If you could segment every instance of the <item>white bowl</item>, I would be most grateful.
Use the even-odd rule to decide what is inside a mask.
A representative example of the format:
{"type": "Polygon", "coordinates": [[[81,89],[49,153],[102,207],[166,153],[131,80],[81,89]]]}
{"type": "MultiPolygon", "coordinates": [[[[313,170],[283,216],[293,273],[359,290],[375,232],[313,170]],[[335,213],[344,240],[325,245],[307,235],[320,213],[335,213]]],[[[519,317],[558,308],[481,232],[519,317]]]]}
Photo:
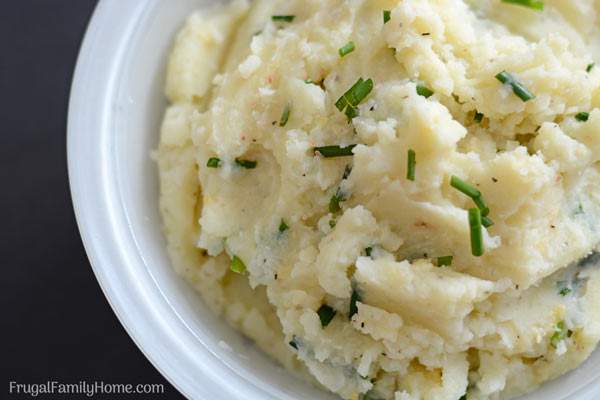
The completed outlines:
{"type": "MultiPolygon", "coordinates": [[[[72,195],[81,235],[96,276],[116,314],[134,341],[160,372],[189,399],[253,399],[337,399],[294,378],[253,347],[249,342],[212,314],[192,289],[172,271],[165,249],[157,203],[157,169],[149,154],[157,146],[159,126],[165,105],[162,93],[166,59],[174,34],[191,11],[216,2],[199,0],[101,0],[92,19],[82,47],[72,88],[68,125],[68,160],[72,195]]],[[[533,394],[526,396],[526,400],[591,399],[600,397],[600,352],[596,351],[587,362],[575,371],[544,386],[533,394]]]]}

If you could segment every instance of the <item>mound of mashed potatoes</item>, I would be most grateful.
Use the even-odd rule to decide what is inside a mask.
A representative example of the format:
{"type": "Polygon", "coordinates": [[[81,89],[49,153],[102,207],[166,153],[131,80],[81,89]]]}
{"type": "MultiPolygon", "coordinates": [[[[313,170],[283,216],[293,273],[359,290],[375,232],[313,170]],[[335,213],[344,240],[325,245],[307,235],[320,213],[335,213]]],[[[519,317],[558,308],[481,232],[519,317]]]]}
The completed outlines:
{"type": "Polygon", "coordinates": [[[600,51],[600,2],[591,0],[504,1],[494,0],[236,0],[227,5],[193,14],[177,37],[169,63],[166,90],[170,104],[165,115],[158,153],[161,189],[160,202],[168,248],[174,267],[199,291],[208,305],[283,365],[347,400],[510,399],[576,367],[591,354],[600,338],[600,254],[595,251],[600,241],[600,67],[593,63],[600,51]]]}

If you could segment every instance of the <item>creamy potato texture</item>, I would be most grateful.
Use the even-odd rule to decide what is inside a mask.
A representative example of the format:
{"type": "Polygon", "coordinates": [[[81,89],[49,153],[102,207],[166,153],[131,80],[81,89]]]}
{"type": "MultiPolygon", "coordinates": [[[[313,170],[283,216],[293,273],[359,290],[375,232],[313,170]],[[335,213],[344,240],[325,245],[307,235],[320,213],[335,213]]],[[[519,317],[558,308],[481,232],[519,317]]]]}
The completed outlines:
{"type": "Polygon", "coordinates": [[[201,293],[206,303],[288,368],[312,377],[316,383],[346,399],[488,399],[512,398],[576,367],[592,352],[600,338],[600,284],[596,248],[600,240],[600,66],[593,65],[600,48],[599,3],[591,0],[547,0],[543,11],[498,1],[430,0],[253,0],[193,14],[177,37],[169,63],[166,92],[171,103],[165,115],[158,155],[161,185],[161,205],[168,247],[175,268],[201,293]],[[490,209],[485,226],[469,224],[468,210],[485,215],[479,199],[490,209]],[[469,197],[450,184],[454,175],[482,194],[469,197]],[[474,255],[472,240],[484,247],[483,256],[474,255]],[[510,79],[504,84],[496,76],[504,71],[510,79]]]}

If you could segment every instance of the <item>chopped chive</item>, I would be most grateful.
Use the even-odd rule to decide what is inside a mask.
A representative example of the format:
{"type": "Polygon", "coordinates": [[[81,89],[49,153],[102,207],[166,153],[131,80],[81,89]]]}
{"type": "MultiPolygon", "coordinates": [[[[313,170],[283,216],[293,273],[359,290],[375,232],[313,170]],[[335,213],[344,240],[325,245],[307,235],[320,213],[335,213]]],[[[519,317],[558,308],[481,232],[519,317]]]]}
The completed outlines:
{"type": "Polygon", "coordinates": [[[431,97],[434,93],[431,89],[421,84],[419,84],[416,86],[416,90],[417,94],[426,98],[427,98],[431,97]]]}
{"type": "Polygon", "coordinates": [[[595,66],[595,63],[591,63],[589,64],[588,64],[586,68],[586,72],[590,73],[595,66]]]}
{"type": "Polygon", "coordinates": [[[468,400],[467,398],[467,394],[466,393],[458,400],[468,400]]]}
{"type": "Polygon", "coordinates": [[[329,211],[334,214],[340,211],[341,211],[341,209],[340,202],[345,201],[345,197],[342,193],[340,189],[338,187],[338,189],[335,194],[334,194],[330,200],[329,205],[329,211]]]}
{"type": "Polygon", "coordinates": [[[273,21],[289,22],[293,22],[295,18],[295,16],[293,15],[273,15],[272,18],[273,21]]]}
{"type": "Polygon", "coordinates": [[[291,110],[291,105],[288,103],[285,107],[283,111],[282,115],[280,119],[279,125],[280,127],[284,127],[288,122],[290,116],[291,110]]]}
{"type": "Polygon", "coordinates": [[[573,291],[571,289],[567,287],[563,287],[559,292],[560,295],[564,297],[565,296],[566,296],[573,291]]]}
{"type": "Polygon", "coordinates": [[[231,271],[235,272],[236,273],[241,274],[245,273],[246,269],[246,265],[244,263],[238,256],[234,255],[231,261],[230,266],[231,271]]]}
{"type": "Polygon", "coordinates": [[[469,184],[465,182],[456,176],[453,175],[450,182],[451,186],[458,190],[472,199],[476,198],[481,197],[481,192],[477,189],[469,184]]]}
{"type": "Polygon", "coordinates": [[[356,144],[353,144],[348,146],[342,147],[337,145],[316,147],[313,150],[315,154],[318,153],[322,155],[323,157],[328,158],[351,156],[353,155],[352,151],[356,144]]]}
{"type": "Polygon", "coordinates": [[[294,335],[292,338],[292,339],[288,344],[295,349],[298,350],[298,344],[297,337],[294,335]]]}
{"type": "MultiPolygon", "coordinates": [[[[485,217],[489,214],[489,209],[486,205],[481,192],[477,189],[469,184],[465,182],[456,176],[452,176],[450,182],[451,186],[458,190],[472,199],[477,206],[481,212],[482,216],[485,217]]],[[[491,220],[486,220],[486,223],[491,222],[491,220]]]]}
{"type": "Polygon", "coordinates": [[[357,302],[361,301],[360,295],[356,289],[353,289],[352,292],[350,301],[349,312],[349,319],[353,319],[352,318],[358,311],[357,302]]]}
{"type": "Polygon", "coordinates": [[[564,321],[559,321],[561,322],[558,322],[554,330],[554,332],[552,336],[551,335],[550,343],[553,348],[557,348],[560,342],[568,337],[568,332],[569,332],[566,327],[566,325],[564,321]]]}
{"type": "Polygon", "coordinates": [[[408,150],[407,171],[407,176],[406,176],[408,180],[415,181],[416,169],[416,154],[414,150],[410,149],[408,150]]]}
{"type": "Polygon", "coordinates": [[[329,224],[330,228],[334,229],[337,223],[337,220],[336,222],[335,218],[331,218],[333,219],[330,219],[329,224]]]}
{"type": "MultiPolygon", "coordinates": [[[[450,182],[451,186],[458,190],[464,194],[471,198],[481,212],[482,216],[486,218],[489,213],[489,209],[485,203],[482,194],[479,190],[467,183],[462,180],[456,176],[452,176],[450,182]]],[[[486,224],[491,222],[492,220],[486,219],[486,224]]]]}
{"type": "Polygon", "coordinates": [[[451,266],[453,260],[453,256],[443,256],[437,258],[437,266],[440,267],[447,266],[451,266]]]}
{"type": "Polygon", "coordinates": [[[304,82],[304,83],[319,86],[319,83],[316,82],[311,79],[306,79],[304,82]]]}
{"type": "Polygon", "coordinates": [[[513,93],[517,96],[524,102],[535,99],[535,95],[534,95],[521,83],[517,81],[515,77],[511,74],[505,71],[503,71],[495,76],[497,80],[506,85],[512,86],[513,93]]]}
{"type": "Polygon", "coordinates": [[[349,54],[353,52],[355,49],[355,43],[352,41],[349,42],[338,50],[339,52],[340,57],[344,57],[349,54]]]}
{"type": "Polygon", "coordinates": [[[482,225],[486,228],[488,228],[494,225],[494,223],[491,219],[486,216],[482,216],[482,225]]]}
{"type": "Polygon", "coordinates": [[[581,122],[585,122],[588,121],[590,114],[587,112],[581,112],[575,115],[575,119],[581,122]]]}
{"type": "Polygon", "coordinates": [[[358,112],[357,106],[369,95],[373,88],[373,83],[372,79],[364,80],[363,78],[359,78],[357,82],[346,92],[338,99],[335,105],[338,110],[345,113],[349,120],[359,115],[358,112]]]}
{"type": "Polygon", "coordinates": [[[372,247],[368,247],[365,249],[365,253],[367,257],[371,257],[373,249],[372,247]]]}
{"type": "Polygon", "coordinates": [[[365,81],[363,78],[359,78],[354,85],[343,94],[338,100],[335,104],[338,110],[343,111],[346,106],[351,105],[356,107],[366,98],[373,89],[373,80],[369,79],[365,81]]]}
{"type": "Polygon", "coordinates": [[[524,6],[532,9],[538,11],[543,11],[544,7],[544,2],[541,0],[502,0],[502,2],[512,4],[524,6]]]}
{"type": "Polygon", "coordinates": [[[477,123],[481,123],[483,119],[484,115],[483,114],[476,111],[475,115],[474,116],[474,121],[477,123]]]}
{"type": "Polygon", "coordinates": [[[345,168],[342,179],[345,180],[349,177],[352,171],[352,166],[348,164],[348,165],[345,166],[345,168]]]}
{"type": "Polygon", "coordinates": [[[384,24],[385,24],[390,21],[391,17],[391,10],[384,10],[383,13],[383,18],[384,24]]]}
{"type": "Polygon", "coordinates": [[[473,198],[474,203],[475,203],[480,210],[481,210],[482,216],[486,217],[489,213],[490,210],[489,209],[485,203],[485,200],[484,202],[483,198],[481,194],[480,196],[473,198]]]}
{"type": "Polygon", "coordinates": [[[235,159],[235,163],[239,166],[243,168],[249,169],[253,169],[256,168],[257,164],[257,161],[245,160],[237,158],[235,159]]]}
{"type": "Polygon", "coordinates": [[[336,311],[334,309],[327,305],[323,304],[318,310],[317,313],[320,319],[322,327],[323,328],[327,327],[332,320],[335,316],[336,315],[336,311]]]}
{"type": "Polygon", "coordinates": [[[470,231],[471,243],[471,248],[473,256],[479,257],[484,254],[484,246],[483,239],[482,222],[481,211],[477,208],[471,208],[468,212],[470,231]]]}
{"type": "Polygon", "coordinates": [[[289,229],[289,227],[284,220],[285,219],[281,219],[280,225],[279,225],[278,229],[281,234],[289,229]]]}
{"type": "Polygon", "coordinates": [[[209,168],[218,168],[221,160],[218,158],[213,157],[209,159],[206,165],[209,168]]]}
{"type": "Polygon", "coordinates": [[[351,120],[359,115],[358,108],[350,105],[346,108],[345,114],[347,117],[350,122],[351,120]]]}

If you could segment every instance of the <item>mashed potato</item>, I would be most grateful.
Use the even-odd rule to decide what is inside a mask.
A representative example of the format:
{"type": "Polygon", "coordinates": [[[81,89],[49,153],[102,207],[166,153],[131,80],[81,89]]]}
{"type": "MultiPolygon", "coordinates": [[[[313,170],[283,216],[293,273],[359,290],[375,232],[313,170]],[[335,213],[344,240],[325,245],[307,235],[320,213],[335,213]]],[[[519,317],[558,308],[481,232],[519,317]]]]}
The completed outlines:
{"type": "Polygon", "coordinates": [[[595,251],[600,239],[600,69],[593,61],[600,53],[599,2],[591,0],[546,0],[542,10],[495,0],[261,0],[235,1],[227,6],[193,14],[177,38],[169,64],[166,91],[171,104],[165,115],[158,155],[161,185],[161,205],[169,251],[175,268],[201,293],[207,304],[289,369],[312,376],[318,384],[346,399],[505,399],[521,394],[576,367],[591,354],[600,338],[600,257],[595,251]]]}

